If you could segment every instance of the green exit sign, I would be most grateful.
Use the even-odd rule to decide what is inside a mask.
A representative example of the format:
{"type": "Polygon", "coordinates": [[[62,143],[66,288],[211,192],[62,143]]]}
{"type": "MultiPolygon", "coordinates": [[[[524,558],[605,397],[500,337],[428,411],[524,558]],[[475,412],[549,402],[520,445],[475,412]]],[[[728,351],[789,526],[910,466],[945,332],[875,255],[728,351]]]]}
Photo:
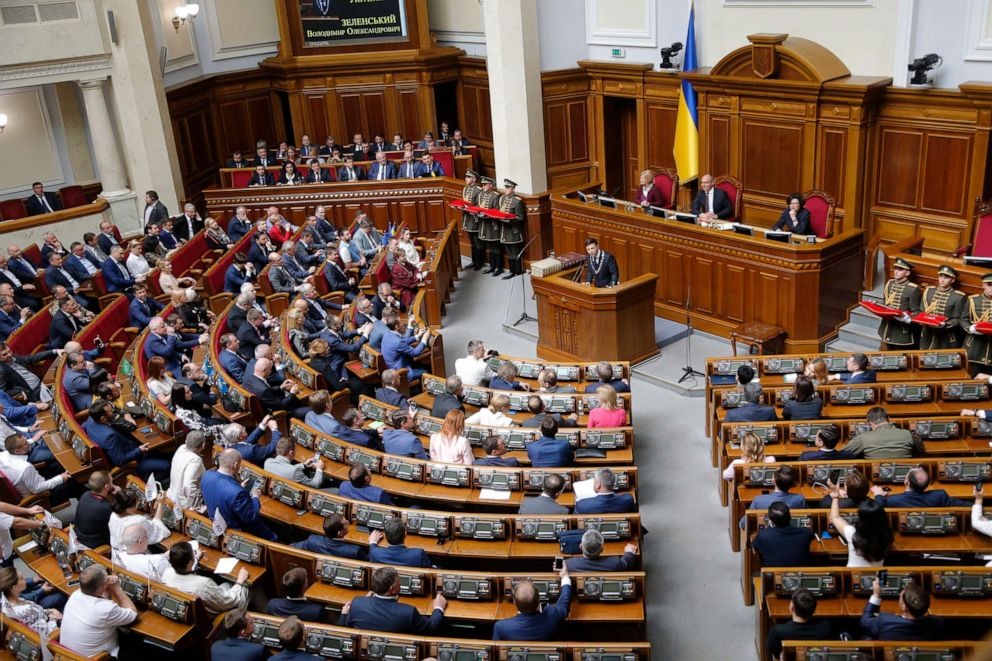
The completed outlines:
{"type": "Polygon", "coordinates": [[[621,48],[613,48],[611,51],[611,57],[616,58],[625,58],[625,49],[621,48]]]}

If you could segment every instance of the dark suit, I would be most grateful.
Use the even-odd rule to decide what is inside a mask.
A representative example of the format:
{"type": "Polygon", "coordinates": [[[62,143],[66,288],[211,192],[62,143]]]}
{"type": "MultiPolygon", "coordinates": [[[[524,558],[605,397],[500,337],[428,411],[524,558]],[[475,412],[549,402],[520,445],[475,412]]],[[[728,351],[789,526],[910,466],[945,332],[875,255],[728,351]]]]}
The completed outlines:
{"type": "Polygon", "coordinates": [[[381,168],[379,162],[376,162],[371,165],[369,169],[368,180],[378,180],[380,175],[380,170],[384,170],[384,174],[383,176],[385,180],[396,178],[396,169],[394,165],[387,161],[381,168]]]}
{"type": "Polygon", "coordinates": [[[249,187],[254,186],[275,186],[275,181],[271,172],[265,171],[264,176],[260,176],[258,172],[253,173],[250,178],[248,184],[249,187]]]}
{"type": "Polygon", "coordinates": [[[850,385],[875,383],[877,380],[876,372],[873,370],[866,370],[866,371],[850,374],[841,375],[842,382],[850,385]]]}
{"type": "MultiPolygon", "coordinates": [[[[585,393],[594,394],[601,385],[610,385],[618,393],[623,393],[630,392],[630,386],[622,380],[618,379],[608,382],[598,381],[587,385],[584,391],[585,393]]],[[[574,387],[570,391],[566,390],[559,386],[559,390],[556,392],[575,392],[574,387]]]]}
{"type": "Polygon", "coordinates": [[[970,502],[951,497],[942,489],[932,489],[921,493],[913,490],[909,490],[902,493],[876,496],[875,500],[882,506],[892,508],[914,508],[919,507],[923,508],[940,507],[960,507],[971,506],[970,502]]]}
{"type": "Polygon", "coordinates": [[[97,243],[101,251],[108,256],[112,247],[120,244],[117,240],[116,236],[109,236],[102,232],[97,235],[97,243]]]}
{"type": "Polygon", "coordinates": [[[414,169],[414,177],[444,177],[446,174],[443,167],[436,161],[432,162],[430,168],[421,161],[417,163],[414,169]]]}
{"type": "Polygon", "coordinates": [[[534,468],[549,467],[566,467],[571,466],[574,460],[574,450],[567,440],[561,440],[553,438],[543,437],[529,444],[526,451],[531,463],[534,468]]]}
{"type": "Polygon", "coordinates": [[[20,307],[28,307],[35,311],[41,310],[41,299],[33,295],[26,293],[22,286],[24,284],[34,284],[35,277],[22,277],[21,273],[13,269],[10,263],[7,269],[20,281],[16,283],[3,273],[0,273],[0,283],[5,284],[10,284],[14,291],[14,299],[16,304],[20,307]]]}
{"type": "MultiPolygon", "coordinates": [[[[381,319],[382,313],[388,305],[379,295],[372,296],[372,305],[371,312],[374,317],[381,319]]],[[[399,312],[406,312],[406,307],[397,296],[396,301],[400,307],[396,308],[399,312]]]]}
{"type": "Polygon", "coordinates": [[[145,358],[150,359],[154,356],[161,356],[166,362],[166,369],[176,375],[180,374],[181,362],[181,356],[187,349],[191,349],[199,344],[198,339],[184,340],[177,335],[157,335],[151,332],[147,337],[144,349],[145,358]]]}
{"type": "Polygon", "coordinates": [[[241,324],[236,333],[236,336],[240,343],[240,347],[238,353],[247,360],[253,359],[255,349],[258,345],[265,344],[271,344],[269,333],[264,328],[260,329],[256,328],[252,323],[247,322],[241,324]]]}
{"type": "Polygon", "coordinates": [[[66,368],[63,373],[62,386],[66,395],[72,404],[75,411],[81,411],[87,409],[92,401],[92,389],[90,383],[91,374],[85,367],[82,371],[66,368]]]}
{"type": "Polygon", "coordinates": [[[247,310],[240,307],[238,305],[234,305],[228,315],[227,322],[228,331],[236,334],[237,332],[246,320],[247,310]]]}
{"type": "Polygon", "coordinates": [[[376,389],[374,398],[387,404],[401,408],[407,408],[409,404],[407,397],[397,391],[390,388],[381,387],[376,389]]]}
{"type": "Polygon", "coordinates": [[[725,220],[731,218],[734,213],[734,208],[728,195],[721,189],[714,186],[711,190],[713,194],[712,203],[712,210],[708,208],[707,194],[703,191],[699,191],[693,201],[692,206],[692,213],[699,214],[711,211],[721,220],[725,220]]]}
{"type": "Polygon", "coordinates": [[[136,296],[131,302],[129,306],[129,323],[137,328],[142,329],[147,326],[152,317],[158,315],[163,309],[163,305],[151,297],[146,297],[144,301],[139,300],[136,296]]]}
{"type": "Polygon", "coordinates": [[[34,283],[38,274],[38,267],[27,260],[25,257],[21,256],[20,258],[14,259],[12,258],[8,260],[8,270],[12,272],[17,278],[26,283],[34,283]],[[31,268],[35,269],[32,272],[31,268]]]}
{"type": "Polygon", "coordinates": [[[324,615],[324,608],[322,604],[318,603],[309,602],[303,599],[277,598],[273,598],[268,601],[266,612],[271,615],[286,617],[295,615],[300,619],[306,622],[319,622],[323,621],[324,615]]]}
{"type": "Polygon", "coordinates": [[[201,487],[208,517],[213,519],[216,510],[220,509],[222,516],[230,528],[244,531],[269,540],[275,540],[276,536],[261,519],[259,500],[250,496],[248,491],[232,476],[220,473],[214,469],[205,472],[201,480],[201,487]]]}
{"type": "Polygon", "coordinates": [[[417,176],[417,166],[421,164],[418,162],[401,162],[397,167],[397,178],[413,178],[417,176]]]}
{"type": "Polygon", "coordinates": [[[226,162],[226,168],[247,168],[252,166],[252,163],[250,161],[243,159],[239,161],[235,161],[234,159],[228,159],[226,162]]]}
{"type": "Polygon", "coordinates": [[[239,383],[243,381],[246,371],[246,362],[245,358],[234,352],[224,349],[219,354],[219,361],[224,371],[239,383]]]}
{"type": "Polygon", "coordinates": [[[493,633],[493,640],[532,641],[547,641],[556,640],[559,627],[568,617],[573,589],[571,584],[562,585],[558,600],[555,604],[548,604],[540,612],[529,614],[518,614],[514,617],[496,622],[493,633]]]}
{"type": "Polygon", "coordinates": [[[352,599],[350,611],[339,618],[337,625],[373,631],[382,631],[407,634],[421,634],[437,630],[443,619],[443,611],[434,608],[429,618],[421,615],[414,606],[400,602],[396,599],[367,596],[352,599]]]}
{"type": "Polygon", "coordinates": [[[891,613],[880,613],[880,608],[869,601],[864,608],[860,623],[862,631],[868,638],[878,640],[920,641],[939,640],[943,637],[944,625],[940,617],[928,615],[916,620],[910,620],[891,613]]]}
{"type": "Polygon", "coordinates": [[[176,238],[184,242],[190,240],[199,230],[203,228],[203,221],[197,216],[190,218],[184,213],[173,220],[173,233],[176,238]]]}
{"type": "Polygon", "coordinates": [[[744,422],[775,421],[777,418],[774,407],[768,406],[760,406],[749,402],[743,404],[739,407],[728,410],[725,418],[725,422],[744,422]]]}
{"type": "Polygon", "coordinates": [[[266,247],[256,241],[252,240],[247,255],[248,261],[254,265],[256,273],[260,273],[268,263],[268,252],[274,251],[274,247],[266,247]]]}
{"type": "Polygon", "coordinates": [[[109,520],[113,511],[112,505],[105,499],[90,492],[86,492],[79,499],[77,507],[74,526],[79,542],[92,549],[110,544],[109,520]]]}
{"type": "Polygon", "coordinates": [[[312,169],[307,169],[304,179],[306,183],[328,183],[332,181],[330,173],[330,170],[322,168],[315,173],[312,169]]]}
{"type": "Polygon", "coordinates": [[[826,619],[812,619],[804,623],[789,621],[777,624],[772,627],[765,642],[765,648],[769,657],[779,657],[782,650],[782,640],[808,640],[819,641],[832,639],[837,637],[832,633],[832,627],[830,621],[826,619]]]}
{"type": "Polygon", "coordinates": [[[636,504],[631,494],[601,493],[594,497],[581,500],[576,503],[575,508],[575,514],[622,513],[632,513],[637,511],[636,504]]]}
{"type": "Polygon", "coordinates": [[[56,195],[47,191],[42,193],[44,198],[47,202],[52,211],[45,207],[44,203],[39,199],[37,195],[33,194],[25,200],[25,206],[29,216],[37,215],[61,210],[63,207],[56,195]]]}
{"type": "Polygon", "coordinates": [[[248,277],[246,273],[235,264],[231,264],[225,272],[224,285],[224,291],[232,293],[236,295],[240,293],[241,286],[246,282],[254,282],[255,276],[248,277]]]}
{"type": "Polygon", "coordinates": [[[819,397],[814,397],[810,400],[805,402],[800,402],[793,400],[789,400],[784,404],[783,411],[783,419],[788,420],[816,420],[820,418],[823,404],[823,399],[819,397]]]}
{"type": "Polygon", "coordinates": [[[516,467],[519,467],[519,462],[516,458],[510,457],[493,457],[487,456],[485,457],[474,459],[473,465],[480,466],[516,467]]]}
{"type": "Polygon", "coordinates": [[[614,256],[605,251],[601,250],[599,259],[595,264],[591,256],[586,256],[586,273],[585,282],[599,288],[618,284],[620,276],[618,267],[614,256]],[[593,267],[598,264],[597,268],[593,267]]]}
{"type": "Polygon", "coordinates": [[[253,223],[247,218],[243,221],[235,215],[231,219],[227,227],[227,232],[226,232],[232,243],[236,243],[253,229],[253,223]]]}
{"type": "Polygon", "coordinates": [[[518,510],[518,514],[569,514],[569,508],[558,503],[553,499],[543,495],[533,497],[524,497],[518,510]]]}
{"type": "Polygon", "coordinates": [[[464,405],[459,398],[448,393],[442,393],[435,397],[433,405],[430,414],[433,417],[444,419],[451,410],[458,410],[465,411],[464,405]]]}
{"type": "Polygon", "coordinates": [[[295,417],[304,418],[308,409],[303,404],[295,395],[281,389],[273,387],[253,374],[247,374],[242,384],[244,388],[258,397],[264,408],[270,411],[288,411],[295,417]]]}
{"type": "Polygon", "coordinates": [[[211,647],[211,661],[265,661],[268,653],[263,645],[241,638],[228,638],[215,642],[211,647]]]}
{"type": "Polygon", "coordinates": [[[64,347],[66,343],[70,341],[83,325],[74,317],[60,310],[53,315],[49,328],[49,341],[48,346],[52,349],[60,349],[64,347]]]}
{"type": "Polygon", "coordinates": [[[759,530],[751,545],[758,552],[762,559],[762,565],[768,567],[800,567],[810,565],[810,545],[814,538],[813,532],[809,529],[792,526],[787,526],[780,528],[767,526],[759,530]]]}
{"type": "Polygon", "coordinates": [[[367,560],[367,551],[360,546],[338,539],[330,539],[323,535],[311,534],[307,539],[292,544],[293,547],[311,552],[356,560],[367,560]]]}
{"type": "Polygon", "coordinates": [[[5,339],[18,328],[22,325],[19,307],[8,314],[4,310],[0,310],[0,334],[5,339]]]}
{"type": "MultiPolygon", "coordinates": [[[[344,498],[388,505],[393,505],[390,496],[382,488],[371,485],[367,485],[362,487],[355,487],[349,482],[343,482],[339,488],[339,495],[344,498]]],[[[334,434],[342,439],[344,438],[338,431],[334,434]]]]}
{"type": "Polygon", "coordinates": [[[91,440],[103,449],[112,467],[120,467],[132,461],[137,461],[136,473],[145,481],[152,472],[161,475],[167,475],[171,465],[169,459],[149,456],[141,451],[132,439],[127,438],[107,424],[97,423],[93,418],[89,418],[83,422],[83,429],[91,440]]]}
{"type": "Polygon", "coordinates": [[[168,217],[168,213],[166,207],[159,201],[157,199],[153,205],[146,204],[142,214],[142,218],[148,217],[146,225],[154,223],[160,226],[168,217]],[[149,207],[151,207],[151,212],[148,214],[149,207]]]}
{"type": "Polygon", "coordinates": [[[779,230],[784,229],[793,233],[801,235],[807,235],[814,234],[811,225],[811,217],[810,212],[806,209],[800,209],[796,216],[796,220],[794,224],[788,209],[783,211],[778,220],[772,228],[772,230],[779,230]]]}
{"type": "Polygon", "coordinates": [[[337,181],[355,181],[368,179],[364,170],[361,166],[353,166],[350,171],[347,167],[342,167],[338,169],[337,176],[337,181]]]}
{"type": "Polygon", "coordinates": [[[371,545],[369,549],[369,561],[376,563],[403,566],[427,568],[432,567],[432,563],[424,550],[419,548],[409,548],[403,545],[383,547],[378,545],[371,545]]]}
{"type": "Polygon", "coordinates": [[[586,572],[590,573],[599,572],[630,571],[635,565],[636,559],[634,554],[630,552],[626,552],[623,556],[610,556],[595,558],[589,558],[582,556],[569,558],[566,562],[567,569],[571,573],[579,573],[586,572]]]}
{"type": "Polygon", "coordinates": [[[817,450],[805,451],[800,455],[798,461],[821,461],[819,462],[829,461],[852,460],[858,458],[854,455],[844,450],[835,450],[831,451],[817,450]]]}
{"type": "Polygon", "coordinates": [[[115,262],[113,258],[108,258],[103,264],[101,268],[104,275],[104,279],[108,292],[123,292],[134,287],[135,281],[128,271],[126,265],[121,262],[115,262]]]}
{"type": "MultiPolygon", "coordinates": [[[[15,388],[19,388],[27,392],[29,401],[36,402],[40,400],[40,386],[32,389],[26,380],[13,368],[12,364],[0,362],[0,389],[9,393],[15,388]]],[[[53,350],[46,350],[30,355],[14,355],[11,360],[30,370],[31,365],[51,359],[57,356],[53,350]]]]}
{"type": "Polygon", "coordinates": [[[63,266],[73,278],[80,282],[87,280],[94,276],[100,271],[101,263],[85,251],[82,258],[75,255],[71,255],[64,261],[63,266]],[[83,263],[88,263],[95,271],[91,274],[83,263]]]}

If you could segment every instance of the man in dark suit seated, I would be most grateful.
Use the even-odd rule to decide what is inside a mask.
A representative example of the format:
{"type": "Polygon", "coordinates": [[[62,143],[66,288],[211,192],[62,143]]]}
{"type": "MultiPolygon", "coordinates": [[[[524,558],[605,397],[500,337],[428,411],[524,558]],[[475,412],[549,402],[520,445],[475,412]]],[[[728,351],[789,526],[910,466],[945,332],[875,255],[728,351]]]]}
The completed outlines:
{"type": "Polygon", "coordinates": [[[9,337],[16,329],[20,328],[27,319],[31,316],[32,312],[29,308],[18,306],[12,297],[4,296],[0,296],[0,335],[5,339],[9,337]]]}
{"type": "Polygon", "coordinates": [[[380,538],[370,542],[369,557],[369,562],[399,566],[429,568],[433,566],[426,552],[419,548],[409,548],[405,545],[406,529],[405,522],[399,517],[392,517],[384,523],[384,536],[389,545],[385,548],[379,545],[380,538]]]}
{"type": "Polygon", "coordinates": [[[64,267],[74,279],[80,282],[85,282],[97,274],[100,270],[102,263],[85,250],[85,245],[80,242],[73,242],[70,246],[71,255],[64,260],[64,267]]]}
{"type": "Polygon", "coordinates": [[[574,413],[564,418],[559,413],[546,413],[544,401],[539,395],[530,395],[527,401],[527,407],[532,416],[521,423],[521,427],[532,428],[539,428],[545,419],[552,418],[559,427],[577,427],[578,416],[574,413]]]}
{"type": "Polygon", "coordinates": [[[41,299],[33,294],[37,293],[36,276],[32,276],[20,269],[16,268],[13,260],[9,260],[6,256],[0,255],[0,284],[10,285],[12,289],[12,296],[19,307],[28,308],[34,311],[40,311],[42,303],[41,299]]]}
{"type": "Polygon", "coordinates": [[[843,374],[834,374],[829,377],[829,381],[840,381],[850,385],[861,384],[875,383],[877,379],[876,371],[868,369],[869,365],[869,361],[867,357],[864,353],[854,353],[848,357],[846,363],[847,373],[843,374]]]}
{"type": "Polygon", "coordinates": [[[377,151],[375,155],[376,161],[370,166],[368,179],[373,180],[382,181],[396,178],[396,170],[394,165],[387,160],[385,151],[377,151]]]}
{"type": "Polygon", "coordinates": [[[149,321],[148,327],[149,331],[144,348],[144,355],[148,360],[155,356],[161,356],[166,362],[166,369],[177,375],[180,371],[181,363],[187,351],[206,341],[205,336],[199,336],[194,339],[184,340],[179,337],[171,326],[167,326],[164,320],[160,317],[156,316],[149,321]]]}
{"type": "Polygon", "coordinates": [[[599,248],[598,240],[588,237],[585,241],[585,247],[587,254],[585,284],[594,286],[598,288],[609,287],[618,285],[620,276],[618,266],[613,255],[599,248]]]}
{"type": "Polygon", "coordinates": [[[557,602],[541,607],[538,590],[528,578],[520,581],[513,587],[513,600],[518,612],[516,616],[496,622],[493,632],[493,640],[532,641],[549,641],[558,639],[560,626],[568,619],[573,589],[567,566],[563,566],[560,572],[560,592],[557,602]]]}
{"type": "Polygon", "coordinates": [[[287,379],[283,382],[279,388],[275,388],[268,384],[267,380],[273,369],[273,362],[267,358],[263,358],[256,361],[253,374],[245,376],[243,384],[244,388],[257,396],[265,409],[269,411],[288,411],[293,418],[304,419],[309,409],[304,402],[297,397],[299,390],[299,385],[287,379]]]}
{"type": "MultiPolygon", "coordinates": [[[[345,541],[349,527],[349,521],[340,514],[328,514],[323,521],[323,535],[317,534],[311,534],[305,540],[293,543],[292,547],[312,552],[355,560],[368,560],[368,554],[366,550],[357,544],[345,541]]],[[[369,545],[373,544],[373,539],[381,539],[383,532],[375,530],[369,534],[369,545]]]]}
{"type": "Polygon", "coordinates": [[[262,644],[248,640],[253,630],[253,619],[246,609],[233,609],[225,613],[221,628],[226,637],[213,643],[210,649],[211,661],[265,661],[269,653],[262,644]]]}
{"type": "Polygon", "coordinates": [[[914,582],[906,586],[899,595],[899,610],[898,614],[880,612],[882,602],[881,583],[876,579],[873,586],[873,593],[864,608],[860,622],[862,633],[871,640],[925,641],[940,640],[944,637],[944,622],[939,616],[927,615],[930,608],[930,596],[922,586],[914,582]]]}
{"type": "Polygon", "coordinates": [[[461,399],[463,384],[461,378],[456,375],[451,375],[446,378],[444,392],[435,396],[430,415],[433,417],[444,419],[450,410],[460,410],[464,412],[464,406],[461,399]]]}
{"type": "Polygon", "coordinates": [[[247,282],[254,282],[257,276],[253,265],[248,260],[245,254],[241,253],[235,253],[232,262],[225,273],[224,282],[224,291],[231,293],[236,295],[240,293],[241,285],[247,282]]]}
{"type": "Polygon", "coordinates": [[[343,182],[352,182],[367,179],[364,169],[360,166],[354,165],[354,159],[352,155],[346,155],[344,158],[344,163],[342,167],[338,169],[337,176],[337,180],[343,182]]]}
{"type": "Polygon", "coordinates": [[[41,399],[42,380],[31,370],[31,365],[46,361],[62,355],[62,348],[42,351],[29,355],[15,355],[6,343],[0,341],[0,389],[11,393],[15,389],[20,389],[27,393],[28,401],[37,402],[41,399]]]}
{"type": "Polygon", "coordinates": [[[44,191],[44,185],[40,182],[34,182],[32,185],[33,194],[25,200],[25,204],[26,210],[29,216],[44,214],[62,210],[63,207],[57,196],[53,193],[44,191]]]}
{"type": "Polygon", "coordinates": [[[91,384],[92,371],[86,365],[86,361],[82,353],[71,353],[66,356],[65,367],[63,372],[62,387],[77,413],[90,407],[93,399],[93,392],[91,384]]]}
{"type": "Polygon", "coordinates": [[[278,638],[282,651],[270,657],[270,661],[318,661],[322,658],[308,653],[302,649],[305,635],[305,630],[299,616],[293,615],[283,621],[278,628],[278,638]]]}
{"type": "MultiPolygon", "coordinates": [[[[802,509],[806,507],[805,497],[800,493],[790,493],[798,478],[798,471],[791,466],[786,465],[777,469],[774,475],[775,490],[770,493],[764,493],[756,496],[748,508],[754,510],[767,510],[774,502],[784,502],[790,509],[802,509]]],[[[739,521],[740,528],[744,527],[744,516],[739,521]]]]}
{"type": "Polygon", "coordinates": [[[240,205],[236,207],[235,212],[228,224],[227,229],[227,234],[232,243],[236,243],[242,239],[245,235],[251,233],[254,228],[254,224],[247,216],[247,210],[245,206],[240,205]]]}
{"type": "Polygon", "coordinates": [[[282,578],[282,584],[285,597],[279,598],[272,598],[268,601],[266,612],[271,615],[286,617],[295,616],[309,622],[325,622],[325,610],[322,604],[307,601],[304,595],[308,587],[307,572],[303,567],[295,567],[285,572],[282,578]]]}
{"type": "Polygon", "coordinates": [[[817,449],[805,451],[800,455],[798,461],[820,461],[849,460],[856,459],[856,456],[845,450],[835,450],[840,440],[840,435],[836,427],[823,427],[817,434],[814,444],[817,449]]]}
{"type": "Polygon", "coordinates": [[[542,493],[535,497],[524,497],[518,510],[518,514],[569,514],[569,508],[556,502],[556,500],[564,490],[565,484],[564,478],[560,475],[555,473],[550,473],[544,476],[542,493]]]}
{"type": "Polygon", "coordinates": [[[106,454],[111,467],[121,467],[132,461],[137,461],[135,472],[143,480],[147,480],[150,474],[168,475],[171,467],[170,460],[164,457],[152,456],[149,452],[150,448],[148,444],[137,445],[132,438],[126,438],[109,424],[114,414],[111,405],[100,400],[89,406],[89,416],[82,426],[89,439],[102,448],[106,454]]]}
{"type": "Polygon", "coordinates": [[[116,246],[111,249],[110,256],[101,266],[107,291],[111,293],[125,293],[130,294],[131,289],[137,281],[144,281],[145,276],[132,277],[123,260],[123,250],[120,246],[116,246]]]}
{"type": "Polygon", "coordinates": [[[891,508],[965,507],[970,507],[972,503],[950,497],[944,489],[927,490],[930,484],[930,479],[925,467],[915,467],[909,471],[904,479],[905,492],[898,494],[887,495],[883,488],[877,485],[872,487],[871,491],[876,501],[884,507],[891,508]]]}
{"type": "Polygon", "coordinates": [[[248,187],[271,186],[275,186],[275,181],[272,173],[268,172],[264,165],[256,165],[255,170],[251,176],[248,183],[248,187]]]}
{"type": "Polygon", "coordinates": [[[567,440],[555,438],[559,427],[553,418],[547,418],[542,421],[540,428],[542,436],[538,440],[528,444],[526,450],[531,463],[534,468],[549,467],[564,467],[571,466],[574,460],[574,450],[567,440]]]}
{"type": "Polygon", "coordinates": [[[264,314],[253,308],[246,311],[245,322],[241,323],[236,333],[239,344],[238,353],[247,360],[251,360],[254,355],[255,348],[263,344],[271,345],[271,333],[265,326],[265,319],[264,314]]]}
{"type": "Polygon", "coordinates": [[[768,508],[768,520],[770,524],[759,530],[752,543],[752,548],[759,553],[764,567],[799,567],[811,565],[810,545],[814,538],[813,532],[807,528],[791,525],[791,510],[784,502],[779,501],[771,504],[768,508]]]}
{"type": "Polygon", "coordinates": [[[630,571],[635,567],[637,547],[632,543],[625,544],[623,556],[601,556],[604,545],[604,538],[598,530],[587,530],[582,536],[580,546],[582,557],[574,557],[566,559],[566,566],[569,572],[599,572],[630,571]]]}
{"type": "Polygon", "coordinates": [[[599,361],[596,366],[596,372],[598,381],[587,385],[584,392],[589,393],[595,393],[599,386],[604,385],[610,385],[616,392],[621,393],[630,392],[629,382],[625,379],[615,379],[612,365],[607,361],[599,361]]]}
{"type": "Polygon", "coordinates": [[[397,370],[389,369],[385,369],[381,375],[382,383],[382,387],[376,389],[375,394],[376,399],[387,404],[405,409],[408,408],[409,404],[407,397],[398,391],[401,380],[400,374],[397,370]]]}
{"type": "Polygon", "coordinates": [[[828,640],[834,638],[830,621],[826,619],[813,619],[817,604],[816,598],[807,588],[800,588],[794,592],[791,598],[789,609],[792,621],[775,624],[770,630],[765,642],[765,648],[769,657],[775,659],[779,658],[782,650],[782,640],[828,640]]]}
{"type": "Polygon", "coordinates": [[[345,498],[387,505],[393,504],[389,495],[380,487],[372,486],[371,481],[371,472],[364,465],[356,463],[349,469],[348,480],[342,483],[339,488],[339,495],[345,498]]]}
{"type": "Polygon", "coordinates": [[[490,434],[482,440],[481,447],[485,453],[485,457],[478,458],[474,461],[474,465],[485,466],[517,467],[519,464],[518,459],[511,457],[504,458],[503,456],[507,451],[506,445],[502,438],[494,434],[490,434]]]}
{"type": "Polygon", "coordinates": [[[412,413],[406,409],[399,409],[392,412],[390,416],[391,429],[385,429],[382,440],[384,451],[389,454],[404,457],[410,457],[429,461],[430,457],[421,440],[413,431],[416,427],[416,413],[412,413]]]}
{"type": "Polygon", "coordinates": [[[239,479],[242,456],[236,449],[228,448],[217,457],[217,470],[206,471],[201,479],[201,486],[204,502],[207,507],[207,516],[213,520],[218,509],[230,529],[241,530],[268,540],[275,540],[276,536],[266,524],[260,514],[260,504],[261,486],[255,482],[250,493],[242,484],[239,479]]]}
{"type": "Polygon", "coordinates": [[[743,403],[736,408],[728,410],[724,422],[746,422],[769,421],[777,420],[777,416],[773,406],[764,406],[760,405],[762,394],[762,387],[759,382],[752,381],[744,386],[743,403]]]}
{"type": "Polygon", "coordinates": [[[731,218],[734,214],[734,207],[727,193],[721,189],[715,187],[712,175],[704,174],[700,180],[700,189],[692,203],[692,213],[697,215],[701,222],[712,222],[731,218]]]}
{"type": "Polygon", "coordinates": [[[235,150],[232,155],[232,158],[227,160],[225,167],[228,168],[246,168],[251,167],[251,162],[243,158],[242,152],[239,150],[235,150]]]}
{"type": "Polygon", "coordinates": [[[222,348],[218,356],[221,366],[227,374],[240,384],[243,380],[246,372],[247,362],[238,352],[240,344],[235,334],[231,333],[226,333],[220,337],[220,343],[222,348]]]}
{"type": "Polygon", "coordinates": [[[400,312],[406,312],[406,306],[397,298],[393,294],[392,286],[387,282],[378,283],[376,295],[371,300],[371,313],[373,317],[381,318],[384,311],[388,306],[400,312]]]}
{"type": "Polygon", "coordinates": [[[431,616],[427,618],[419,613],[417,607],[399,602],[400,578],[396,569],[392,567],[381,567],[373,572],[370,583],[371,596],[357,597],[343,607],[338,625],[373,631],[382,631],[405,634],[426,634],[439,628],[443,620],[447,602],[442,594],[437,594],[433,600],[431,616]]]}
{"type": "Polygon", "coordinates": [[[577,501],[575,507],[575,514],[628,513],[636,512],[637,506],[631,494],[618,494],[614,491],[616,479],[614,473],[608,468],[601,468],[595,471],[593,485],[596,496],[577,501]]]}
{"type": "Polygon", "coordinates": [[[149,296],[147,286],[143,284],[137,284],[134,289],[134,297],[129,306],[129,324],[141,330],[150,323],[151,318],[159,314],[164,308],[162,304],[149,296]]]}
{"type": "MultiPolygon", "coordinates": [[[[96,241],[97,247],[101,250],[104,255],[104,259],[109,255],[113,246],[120,245],[125,247],[118,239],[114,229],[114,225],[109,221],[104,221],[100,223],[100,232],[96,237],[96,241]]],[[[92,253],[92,257],[96,258],[99,256],[92,253]]]]}
{"type": "Polygon", "coordinates": [[[420,161],[416,166],[414,172],[414,176],[418,178],[435,177],[442,177],[446,176],[446,172],[441,164],[433,160],[433,156],[430,152],[426,152],[421,156],[420,161]]]}
{"type": "MultiPolygon", "coordinates": [[[[572,394],[576,393],[575,387],[571,385],[562,385],[558,383],[556,371],[553,369],[542,369],[538,376],[538,381],[539,391],[549,393],[572,394]]],[[[614,390],[620,392],[616,387],[618,384],[613,381],[614,390]]],[[[622,383],[627,387],[626,381],[622,383]]]]}
{"type": "Polygon", "coordinates": [[[56,253],[50,253],[48,257],[48,266],[45,270],[44,280],[49,290],[53,290],[57,286],[61,286],[84,308],[96,307],[95,304],[91,304],[83,297],[76,293],[81,283],[63,266],[63,257],[56,253]]]}

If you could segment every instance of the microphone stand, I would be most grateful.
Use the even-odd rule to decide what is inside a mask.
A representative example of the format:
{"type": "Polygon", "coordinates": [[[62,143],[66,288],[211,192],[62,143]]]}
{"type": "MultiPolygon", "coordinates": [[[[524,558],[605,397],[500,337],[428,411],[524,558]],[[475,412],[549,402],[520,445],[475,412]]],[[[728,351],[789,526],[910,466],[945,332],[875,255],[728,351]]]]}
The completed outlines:
{"type": "Polygon", "coordinates": [[[697,377],[704,377],[706,375],[692,368],[690,360],[691,350],[691,338],[693,334],[693,329],[691,319],[691,279],[687,285],[686,310],[686,322],[688,333],[686,338],[685,363],[685,367],[682,368],[683,374],[677,383],[681,384],[685,381],[697,377]]]}
{"type": "MultiPolygon", "coordinates": [[[[538,322],[536,318],[529,315],[526,306],[526,278],[528,274],[526,271],[521,276],[521,288],[522,312],[519,318],[512,324],[513,328],[526,321],[538,322]]],[[[516,260],[521,260],[524,253],[529,246],[538,236],[534,236],[527,242],[514,258],[516,260]]]]}

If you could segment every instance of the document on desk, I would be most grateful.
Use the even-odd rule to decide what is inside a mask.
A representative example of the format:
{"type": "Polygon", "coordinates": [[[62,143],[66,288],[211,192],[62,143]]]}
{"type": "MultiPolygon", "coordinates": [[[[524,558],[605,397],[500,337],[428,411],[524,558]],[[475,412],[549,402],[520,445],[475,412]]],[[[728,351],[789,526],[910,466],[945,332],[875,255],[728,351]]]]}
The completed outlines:
{"type": "Polygon", "coordinates": [[[511,497],[511,492],[507,491],[484,488],[480,490],[479,499],[486,500],[509,501],[511,497]]]}
{"type": "Polygon", "coordinates": [[[219,558],[214,573],[222,575],[232,575],[239,562],[237,558],[227,557],[219,558]]]}
{"type": "Polygon", "coordinates": [[[585,480],[574,482],[572,486],[576,502],[585,499],[594,497],[597,495],[595,491],[593,477],[585,480]]]}

